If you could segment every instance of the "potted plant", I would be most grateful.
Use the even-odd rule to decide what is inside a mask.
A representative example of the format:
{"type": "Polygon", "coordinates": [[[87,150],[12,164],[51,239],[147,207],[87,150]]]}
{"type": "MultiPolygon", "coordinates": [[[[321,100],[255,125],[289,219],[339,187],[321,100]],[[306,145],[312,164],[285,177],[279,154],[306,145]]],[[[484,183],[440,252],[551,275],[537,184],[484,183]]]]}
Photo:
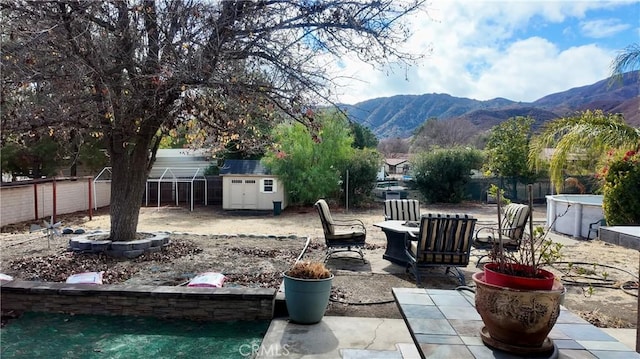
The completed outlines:
{"type": "MultiPolygon", "coordinates": [[[[486,326],[481,331],[482,340],[486,345],[515,354],[522,355],[552,351],[554,347],[553,341],[547,337],[559,315],[561,302],[564,295],[564,287],[552,272],[540,268],[560,258],[561,245],[546,238],[546,232],[541,228],[533,228],[532,208],[529,210],[529,233],[525,235],[519,251],[510,254],[503,249],[502,242],[501,229],[498,227],[498,240],[490,256],[492,262],[485,264],[483,272],[474,273],[473,278],[476,285],[476,293],[475,298],[476,308],[486,326]]],[[[529,202],[530,207],[532,202],[531,186],[529,186],[529,202]]],[[[498,216],[500,217],[500,199],[498,198],[498,216]]]]}
{"type": "Polygon", "coordinates": [[[292,322],[303,324],[313,324],[322,320],[328,304],[331,290],[333,275],[325,266],[322,262],[316,262],[298,261],[287,271],[283,274],[284,280],[284,286],[285,300],[289,317],[292,322]]]}
{"type": "Polygon", "coordinates": [[[562,245],[546,238],[546,233],[542,227],[532,228],[530,217],[530,233],[534,235],[525,235],[519,251],[507,253],[500,247],[501,235],[498,235],[499,241],[493,249],[489,256],[491,262],[484,265],[485,281],[491,284],[509,287],[515,289],[548,290],[552,289],[556,278],[553,273],[542,268],[553,263],[560,258],[560,250],[562,245]]]}

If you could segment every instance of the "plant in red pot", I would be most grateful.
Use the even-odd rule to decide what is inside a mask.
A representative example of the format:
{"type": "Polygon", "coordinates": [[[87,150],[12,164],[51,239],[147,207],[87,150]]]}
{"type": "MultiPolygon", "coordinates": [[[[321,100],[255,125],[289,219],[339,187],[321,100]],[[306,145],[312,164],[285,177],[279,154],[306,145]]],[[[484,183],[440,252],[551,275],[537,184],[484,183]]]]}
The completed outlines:
{"type": "Polygon", "coordinates": [[[530,231],[533,235],[525,234],[519,250],[514,252],[506,252],[500,245],[501,239],[499,238],[490,254],[491,262],[484,265],[484,276],[487,283],[516,289],[543,290],[548,290],[552,289],[556,279],[553,273],[541,267],[547,266],[560,259],[562,245],[546,238],[546,233],[542,227],[532,228],[530,219],[530,231]]]}
{"type": "MultiPolygon", "coordinates": [[[[565,290],[562,284],[553,273],[542,268],[560,258],[561,245],[546,238],[546,232],[541,228],[533,229],[532,218],[532,199],[531,188],[529,185],[529,232],[524,234],[519,251],[505,251],[500,228],[498,228],[498,238],[490,255],[491,262],[484,265],[484,271],[473,274],[476,289],[475,300],[476,308],[485,325],[481,331],[482,340],[488,346],[519,355],[553,352],[556,348],[552,340],[547,337],[558,317],[565,290]]],[[[500,202],[498,198],[498,224],[501,216],[500,202]]]]}

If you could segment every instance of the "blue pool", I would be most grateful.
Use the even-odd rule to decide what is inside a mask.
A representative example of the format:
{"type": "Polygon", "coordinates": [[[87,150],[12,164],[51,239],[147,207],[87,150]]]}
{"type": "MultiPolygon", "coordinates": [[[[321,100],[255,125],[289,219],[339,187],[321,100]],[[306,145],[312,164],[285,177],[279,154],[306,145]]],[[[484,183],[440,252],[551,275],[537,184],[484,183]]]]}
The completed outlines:
{"type": "Polygon", "coordinates": [[[12,320],[1,330],[0,357],[5,358],[152,358],[243,358],[250,357],[261,342],[269,326],[270,321],[240,322],[200,322],[184,320],[167,320],[118,316],[75,315],[43,313],[26,313],[19,318],[12,320]]]}

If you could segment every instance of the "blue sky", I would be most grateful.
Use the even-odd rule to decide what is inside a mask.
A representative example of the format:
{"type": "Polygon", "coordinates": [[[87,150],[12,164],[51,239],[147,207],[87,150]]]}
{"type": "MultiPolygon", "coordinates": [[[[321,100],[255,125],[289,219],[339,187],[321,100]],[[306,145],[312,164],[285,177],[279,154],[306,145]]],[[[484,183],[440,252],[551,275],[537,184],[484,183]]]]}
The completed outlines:
{"type": "Polygon", "coordinates": [[[516,101],[530,102],[549,94],[596,82],[609,76],[611,62],[618,52],[630,44],[640,42],[640,0],[632,1],[568,0],[558,1],[536,0],[532,1],[508,0],[483,1],[461,0],[432,0],[423,10],[408,18],[414,35],[403,48],[428,54],[420,62],[409,68],[390,65],[382,70],[345,55],[331,72],[350,78],[344,80],[335,93],[339,102],[352,104],[369,99],[404,94],[447,93],[454,96],[485,100],[501,97],[516,101]]]}

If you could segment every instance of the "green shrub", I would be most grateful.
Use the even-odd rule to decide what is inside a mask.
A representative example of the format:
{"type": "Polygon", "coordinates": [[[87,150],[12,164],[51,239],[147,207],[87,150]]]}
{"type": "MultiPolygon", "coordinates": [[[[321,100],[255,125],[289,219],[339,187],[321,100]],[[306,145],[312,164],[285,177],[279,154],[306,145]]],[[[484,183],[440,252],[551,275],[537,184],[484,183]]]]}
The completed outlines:
{"type": "Polygon", "coordinates": [[[498,193],[500,193],[500,197],[501,201],[500,202],[501,206],[505,206],[513,202],[509,199],[510,198],[505,197],[505,190],[501,188],[494,184],[491,184],[487,192],[488,196],[493,198],[497,201],[498,193]]]}
{"type": "Polygon", "coordinates": [[[608,225],[636,225],[640,224],[640,154],[635,151],[628,151],[623,153],[609,153],[609,158],[607,162],[600,173],[603,180],[603,210],[608,225]]]}
{"type": "Polygon", "coordinates": [[[287,191],[290,204],[303,205],[313,204],[318,198],[338,198],[340,193],[342,177],[347,162],[356,150],[350,146],[353,142],[346,118],[337,112],[319,112],[314,119],[318,127],[313,134],[309,128],[298,122],[290,124],[286,123],[278,125],[273,131],[274,143],[273,150],[267,153],[262,162],[282,181],[287,191]]]}
{"type": "Polygon", "coordinates": [[[472,169],[481,167],[483,157],[480,151],[473,149],[453,148],[455,149],[444,149],[420,153],[413,159],[416,186],[427,202],[434,203],[460,203],[465,197],[464,188],[470,177],[472,169]]]}
{"type": "Polygon", "coordinates": [[[209,176],[215,176],[219,175],[220,171],[220,169],[217,163],[211,163],[206,169],[204,173],[204,175],[209,176]]]}
{"type": "MultiPolygon", "coordinates": [[[[349,203],[358,206],[370,199],[371,193],[373,188],[372,183],[376,181],[377,174],[383,162],[381,155],[377,150],[369,148],[363,149],[355,149],[354,153],[351,157],[347,159],[345,172],[349,170],[348,185],[349,203]]],[[[347,184],[346,179],[346,175],[343,175],[344,180],[342,184],[343,194],[347,193],[346,188],[347,184]]]]}

